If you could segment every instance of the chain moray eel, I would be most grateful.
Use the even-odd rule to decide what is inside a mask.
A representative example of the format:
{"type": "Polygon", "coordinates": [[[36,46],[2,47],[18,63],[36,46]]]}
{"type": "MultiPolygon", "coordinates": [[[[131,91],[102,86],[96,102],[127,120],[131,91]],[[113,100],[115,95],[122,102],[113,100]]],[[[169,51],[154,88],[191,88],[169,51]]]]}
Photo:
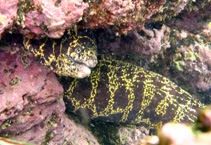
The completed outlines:
{"type": "Polygon", "coordinates": [[[196,113],[199,108],[204,106],[202,103],[195,99],[187,92],[182,89],[165,77],[161,75],[134,65],[116,60],[114,60],[101,56],[102,57],[99,61],[97,66],[93,69],[91,74],[87,77],[83,79],[60,78],[60,81],[64,88],[64,100],[68,111],[70,111],[80,115],[84,109],[91,119],[95,119],[112,122],[117,122],[129,124],[142,125],[149,129],[160,128],[163,123],[171,121],[176,122],[185,122],[192,123],[196,117],[196,113]]]}
{"type": "Polygon", "coordinates": [[[54,72],[61,76],[68,76],[76,78],[83,78],[89,75],[91,72],[90,68],[92,68],[96,66],[97,62],[97,47],[95,43],[95,41],[91,34],[91,32],[79,30],[78,32],[73,32],[69,31],[60,39],[52,39],[48,38],[40,40],[29,39],[25,37],[23,43],[25,48],[30,51],[34,56],[39,58],[40,63],[48,67],[54,72]]]}

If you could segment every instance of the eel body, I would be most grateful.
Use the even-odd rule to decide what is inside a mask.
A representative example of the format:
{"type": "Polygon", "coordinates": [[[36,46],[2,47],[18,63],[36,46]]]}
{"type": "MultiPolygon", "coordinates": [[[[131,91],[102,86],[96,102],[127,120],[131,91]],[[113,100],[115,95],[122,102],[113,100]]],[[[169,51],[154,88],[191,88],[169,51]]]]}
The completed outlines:
{"type": "Polygon", "coordinates": [[[160,128],[163,123],[171,121],[174,122],[183,122],[192,123],[196,118],[198,108],[205,107],[201,102],[195,99],[187,92],[165,77],[161,75],[134,65],[116,60],[109,59],[105,57],[101,56],[102,57],[97,66],[93,69],[91,74],[87,77],[83,79],[79,79],[61,78],[60,81],[65,90],[64,96],[64,100],[68,111],[70,111],[80,115],[84,110],[91,119],[94,119],[106,121],[140,125],[144,126],[149,129],[152,128],[160,128]]]}

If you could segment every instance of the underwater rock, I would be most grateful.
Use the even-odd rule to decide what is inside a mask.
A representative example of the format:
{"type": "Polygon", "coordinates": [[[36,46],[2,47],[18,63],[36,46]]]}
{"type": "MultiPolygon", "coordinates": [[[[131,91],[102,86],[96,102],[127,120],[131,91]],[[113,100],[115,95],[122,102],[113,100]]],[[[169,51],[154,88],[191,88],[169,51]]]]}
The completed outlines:
{"type": "Polygon", "coordinates": [[[76,78],[83,78],[89,75],[91,72],[90,68],[92,68],[96,66],[97,62],[97,48],[94,36],[92,35],[90,31],[86,31],[78,30],[77,34],[74,34],[77,32],[68,31],[68,33],[64,35],[63,35],[61,39],[52,39],[48,38],[40,40],[30,39],[24,37],[23,43],[25,48],[26,49],[31,52],[34,56],[39,58],[39,61],[41,64],[46,66],[59,75],[64,76],[68,76],[76,78]]]}
{"type": "Polygon", "coordinates": [[[198,34],[205,29],[207,29],[209,24],[211,21],[210,19],[211,15],[211,2],[206,0],[203,0],[199,1],[195,1],[197,2],[192,1],[179,15],[169,20],[167,20],[166,25],[167,25],[172,28],[177,29],[182,29],[192,33],[198,34]]]}
{"type": "Polygon", "coordinates": [[[164,25],[159,29],[155,29],[151,30],[144,27],[138,31],[136,30],[128,32],[127,35],[117,36],[115,36],[114,32],[111,30],[106,29],[108,30],[98,33],[99,37],[96,37],[98,42],[98,47],[104,50],[108,49],[112,52],[115,53],[119,53],[119,52],[123,53],[125,50],[128,54],[129,53],[144,57],[145,56],[152,56],[160,52],[162,47],[169,48],[170,46],[169,40],[165,40],[166,36],[168,36],[170,32],[170,29],[164,25]]]}
{"type": "Polygon", "coordinates": [[[192,123],[196,118],[196,114],[198,109],[204,105],[201,102],[193,98],[190,94],[179,87],[168,79],[158,74],[125,62],[109,59],[103,56],[100,57],[99,64],[93,70],[91,74],[86,78],[82,79],[60,78],[60,81],[64,88],[64,100],[68,111],[70,111],[83,116],[88,116],[92,119],[130,124],[140,125],[153,130],[161,127],[163,123],[171,121],[174,122],[183,122],[192,123]]]}
{"type": "Polygon", "coordinates": [[[186,6],[190,3],[191,3],[191,0],[181,0],[177,1],[170,1],[166,2],[164,6],[160,8],[158,12],[152,15],[152,16],[148,21],[147,19],[146,24],[154,23],[157,22],[165,22],[167,20],[171,19],[173,17],[178,15],[182,11],[183,11],[186,6]]]}
{"type": "Polygon", "coordinates": [[[120,144],[124,145],[122,144],[127,145],[133,145],[138,144],[139,140],[140,140],[147,137],[149,135],[149,131],[146,129],[142,127],[131,128],[127,127],[122,127],[118,129],[117,137],[118,135],[120,142],[120,144]]]}
{"type": "Polygon", "coordinates": [[[197,91],[201,92],[208,91],[211,87],[211,55],[210,44],[205,42],[203,37],[199,35],[195,35],[183,30],[181,31],[174,30],[171,34],[171,48],[175,50],[175,54],[174,52],[172,59],[173,58],[171,65],[171,68],[176,71],[174,71],[174,77],[179,78],[177,77],[183,78],[183,79],[188,85],[189,89],[193,92],[195,91],[197,87],[197,91]]]}
{"type": "Polygon", "coordinates": [[[24,1],[26,0],[21,0],[19,3],[19,24],[21,27],[19,31],[23,34],[30,38],[40,38],[44,34],[51,38],[59,38],[64,34],[65,30],[70,28],[71,25],[75,24],[82,19],[83,13],[84,10],[88,7],[88,3],[84,3],[83,0],[58,0],[60,1],[51,0],[45,1],[47,0],[35,0],[27,2],[24,1]]]}
{"type": "MultiPolygon", "coordinates": [[[[57,0],[59,1],[51,0],[46,1],[44,0],[36,0],[30,1],[24,0],[20,0],[18,6],[18,11],[17,15],[16,24],[12,31],[15,32],[21,33],[30,38],[34,38],[38,39],[47,36],[51,38],[60,38],[68,28],[76,26],[80,28],[87,29],[110,28],[115,31],[117,35],[121,34],[125,34],[131,30],[138,29],[138,31],[146,24],[158,22],[163,22],[167,19],[170,19],[174,16],[176,16],[181,13],[184,8],[192,2],[190,0],[170,1],[160,0],[156,1],[146,0],[138,0],[128,1],[118,0],[120,1],[112,0],[97,0],[93,1],[73,0],[57,0]]],[[[209,7],[205,7],[205,11],[209,11],[209,7]]],[[[203,11],[203,5],[198,9],[203,11]]],[[[7,7],[3,7],[3,10],[8,9],[7,7]]]]}
{"type": "Polygon", "coordinates": [[[13,138],[17,140],[24,140],[30,143],[36,144],[37,145],[46,144],[55,145],[66,144],[70,144],[77,145],[75,144],[82,145],[99,145],[99,144],[92,134],[88,131],[81,125],[75,123],[67,118],[64,113],[60,114],[52,114],[51,118],[49,120],[45,120],[45,121],[32,128],[28,131],[22,134],[18,135],[14,137],[13,138]]]}
{"type": "MultiPolygon", "coordinates": [[[[16,133],[23,132],[40,123],[45,119],[51,116],[52,112],[55,112],[54,108],[57,108],[55,103],[60,97],[63,92],[63,88],[59,84],[54,74],[47,69],[36,63],[34,63],[25,70],[17,53],[12,55],[9,51],[5,51],[0,53],[0,66],[1,70],[0,72],[1,80],[1,84],[0,88],[1,92],[0,97],[0,122],[1,126],[0,131],[5,132],[16,133]]],[[[60,107],[60,111],[64,110],[64,105],[62,110],[60,107]]]]}
{"type": "Polygon", "coordinates": [[[111,27],[120,34],[126,33],[131,30],[138,28],[142,28],[144,26],[145,20],[149,19],[152,15],[159,11],[159,10],[166,2],[162,0],[154,1],[149,1],[139,0],[129,1],[117,0],[119,1],[113,0],[106,0],[102,1],[100,0],[96,0],[94,1],[90,1],[89,4],[89,8],[85,10],[84,15],[82,22],[81,27],[86,28],[107,28],[111,27]]]}
{"type": "MultiPolygon", "coordinates": [[[[0,73],[1,77],[0,94],[0,116],[1,124],[6,120],[17,117],[20,112],[28,114],[26,117],[32,118],[36,116],[35,114],[30,116],[30,112],[34,110],[35,106],[43,105],[43,104],[47,102],[46,107],[50,104],[58,100],[63,92],[63,88],[59,84],[54,74],[44,67],[40,65],[35,62],[32,65],[25,69],[22,64],[20,58],[18,54],[12,54],[8,51],[0,52],[0,66],[1,70],[0,73]],[[27,112],[28,109],[28,113],[27,112]]],[[[30,119],[36,124],[30,123],[34,125],[41,122],[49,113],[50,115],[53,110],[50,110],[43,114],[46,114],[43,116],[41,115],[39,119],[30,119]]],[[[19,122],[19,123],[25,119],[23,117],[19,122]]],[[[12,127],[6,126],[9,128],[4,128],[7,130],[12,127]]],[[[17,132],[21,130],[17,130],[13,132],[17,132]]],[[[29,125],[26,125],[26,130],[29,125]]]]}
{"type": "Polygon", "coordinates": [[[6,33],[6,31],[12,27],[15,20],[16,20],[18,7],[18,0],[9,0],[5,1],[0,1],[0,39],[2,38],[4,33],[6,33]]]}
{"type": "Polygon", "coordinates": [[[63,88],[59,83],[54,73],[48,69],[41,65],[36,62],[33,62],[25,69],[21,61],[21,57],[18,52],[13,54],[9,51],[0,51],[0,74],[1,78],[0,83],[0,130],[1,136],[12,138],[16,140],[24,141],[30,143],[39,145],[43,143],[63,144],[65,142],[71,142],[74,144],[81,143],[79,142],[85,143],[89,142],[98,144],[91,134],[82,127],[76,125],[64,115],[65,107],[64,103],[62,99],[63,88]]]}

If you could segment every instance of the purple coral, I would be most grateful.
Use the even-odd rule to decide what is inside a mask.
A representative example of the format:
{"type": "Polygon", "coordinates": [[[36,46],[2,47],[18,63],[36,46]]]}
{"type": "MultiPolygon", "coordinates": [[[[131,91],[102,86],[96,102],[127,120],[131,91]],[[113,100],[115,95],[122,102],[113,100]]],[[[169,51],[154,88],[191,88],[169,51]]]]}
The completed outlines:
{"type": "Polygon", "coordinates": [[[86,131],[84,127],[77,125],[66,117],[64,113],[65,109],[64,103],[61,97],[63,92],[63,88],[59,83],[55,75],[48,69],[41,65],[36,62],[32,62],[31,65],[26,68],[22,64],[20,55],[18,53],[12,54],[8,51],[0,51],[0,78],[1,76],[0,85],[0,126],[1,124],[0,133],[2,134],[6,134],[8,133],[13,134],[13,139],[24,141],[30,143],[39,145],[43,143],[56,144],[70,143],[77,144],[86,144],[89,142],[98,145],[98,143],[94,137],[87,131],[86,131]]]}
{"type": "Polygon", "coordinates": [[[16,21],[17,13],[18,6],[17,3],[18,5],[18,0],[6,0],[8,1],[2,0],[4,1],[0,1],[0,39],[2,38],[3,34],[13,26],[15,19],[16,21]]]}

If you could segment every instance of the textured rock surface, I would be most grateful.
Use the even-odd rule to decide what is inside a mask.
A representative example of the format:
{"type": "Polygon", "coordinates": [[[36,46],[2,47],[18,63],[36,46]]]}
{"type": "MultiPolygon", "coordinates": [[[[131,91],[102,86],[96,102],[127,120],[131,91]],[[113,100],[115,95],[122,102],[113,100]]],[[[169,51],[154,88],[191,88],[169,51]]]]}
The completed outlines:
{"type": "MultiPolygon", "coordinates": [[[[146,0],[148,1],[142,0],[125,1],[121,0],[118,1],[114,0],[106,0],[102,1],[100,0],[85,2],[81,0],[61,0],[57,1],[53,0],[48,1],[42,0],[34,0],[30,1],[24,0],[19,0],[18,15],[16,23],[17,31],[31,38],[40,38],[46,36],[53,38],[59,38],[63,35],[65,30],[71,28],[69,27],[77,25],[81,28],[111,28],[117,32],[119,32],[115,34],[122,34],[134,29],[141,29],[144,25],[146,21],[147,24],[160,21],[164,21],[167,17],[169,19],[179,14],[187,5],[191,5],[189,0],[169,1],[160,0],[156,1],[146,0]]],[[[198,5],[198,9],[202,10],[204,5],[206,6],[205,9],[209,11],[208,2],[203,2],[202,4],[198,5]]],[[[203,13],[205,17],[210,17],[206,15],[208,14],[203,13]]]]}
{"type": "Polygon", "coordinates": [[[59,38],[64,34],[65,30],[69,28],[72,24],[74,24],[82,19],[83,11],[88,7],[88,3],[83,3],[83,0],[62,0],[58,1],[52,0],[45,1],[47,0],[34,0],[31,2],[27,3],[24,1],[20,1],[19,13],[18,14],[20,18],[20,23],[22,28],[20,29],[21,33],[26,34],[26,36],[30,37],[34,37],[38,36],[39,37],[43,34],[47,35],[48,37],[55,38],[59,38]]]}
{"type": "MultiPolygon", "coordinates": [[[[0,54],[1,65],[1,69],[0,73],[1,77],[1,102],[0,106],[1,116],[0,114],[1,123],[6,120],[10,118],[15,117],[19,114],[20,111],[25,110],[23,113],[28,110],[29,111],[36,111],[32,108],[37,105],[43,105],[43,103],[47,103],[46,105],[53,103],[58,100],[61,96],[63,91],[62,87],[59,84],[54,74],[44,67],[39,65],[38,63],[33,63],[33,65],[28,67],[25,70],[17,54],[11,55],[7,51],[0,54]]],[[[31,120],[39,123],[47,116],[43,114],[38,120],[33,119],[31,120]]],[[[9,130],[10,127],[6,129],[9,130]]],[[[36,125],[37,123],[32,124],[36,125]]],[[[29,118],[33,118],[33,116],[29,118]]],[[[42,108],[39,109],[42,110],[42,108]]]]}
{"type": "Polygon", "coordinates": [[[82,126],[76,124],[68,119],[65,115],[66,114],[61,114],[58,116],[54,114],[49,120],[46,120],[40,124],[32,128],[28,131],[20,135],[17,135],[14,139],[27,141],[27,142],[35,144],[40,144],[42,143],[52,145],[68,144],[81,145],[98,145],[98,143],[96,139],[82,126]]]}
{"type": "Polygon", "coordinates": [[[206,0],[200,0],[202,1],[191,2],[178,16],[167,21],[166,25],[175,29],[181,29],[198,34],[199,33],[204,29],[207,29],[208,23],[210,23],[211,21],[211,2],[206,0]]]}
{"type": "Polygon", "coordinates": [[[0,39],[1,39],[4,33],[13,26],[14,21],[16,20],[17,14],[18,5],[16,4],[18,4],[18,0],[6,0],[8,1],[3,0],[1,1],[0,2],[0,39]]]}
{"type": "Polygon", "coordinates": [[[163,25],[161,29],[155,29],[151,30],[144,27],[138,31],[136,30],[128,32],[127,35],[123,35],[120,37],[116,37],[113,31],[108,29],[98,34],[100,36],[97,39],[99,43],[98,42],[98,47],[102,49],[108,49],[114,53],[121,52],[123,53],[125,51],[128,53],[132,53],[142,57],[147,56],[152,56],[160,52],[162,47],[169,48],[170,46],[169,42],[165,40],[165,36],[169,34],[170,33],[170,29],[164,25],[163,25]]]}
{"type": "Polygon", "coordinates": [[[178,0],[176,1],[169,1],[164,4],[159,10],[159,11],[152,16],[147,22],[147,23],[151,23],[161,21],[165,21],[167,19],[171,19],[173,17],[178,15],[187,5],[191,3],[191,1],[189,0],[178,0]]]}
{"type": "Polygon", "coordinates": [[[64,142],[72,142],[73,144],[82,143],[98,144],[97,142],[90,133],[86,131],[83,127],[77,126],[64,115],[65,107],[62,98],[63,89],[57,80],[56,76],[49,70],[42,66],[36,62],[32,62],[31,65],[26,68],[24,68],[21,62],[19,54],[12,54],[8,51],[4,51],[0,53],[0,77],[1,75],[0,86],[0,131],[2,135],[10,137],[12,134],[14,139],[36,144],[46,143],[53,144],[61,144],[64,142]]]}
{"type": "Polygon", "coordinates": [[[149,135],[149,131],[146,129],[142,127],[132,128],[126,127],[122,127],[118,129],[117,137],[118,135],[120,142],[120,144],[129,145],[133,145],[137,144],[138,145],[139,141],[144,138],[145,138],[149,135]]]}
{"type": "Polygon", "coordinates": [[[144,23],[145,20],[150,18],[154,13],[158,12],[159,8],[161,8],[165,3],[163,0],[153,1],[136,0],[132,1],[117,0],[106,0],[104,1],[98,0],[94,1],[90,1],[90,6],[85,12],[83,20],[83,25],[81,26],[88,28],[106,28],[111,27],[115,30],[121,34],[129,31],[136,28],[140,28],[143,27],[144,23]]]}
{"type": "Polygon", "coordinates": [[[202,91],[206,91],[210,89],[211,89],[211,48],[210,50],[211,45],[205,41],[204,41],[202,36],[189,33],[186,31],[178,31],[174,30],[176,31],[172,31],[171,40],[171,48],[175,50],[175,54],[173,56],[172,65],[172,69],[176,70],[175,71],[176,76],[178,76],[182,78],[188,83],[190,88],[192,88],[192,90],[196,88],[201,92],[202,91]]]}

